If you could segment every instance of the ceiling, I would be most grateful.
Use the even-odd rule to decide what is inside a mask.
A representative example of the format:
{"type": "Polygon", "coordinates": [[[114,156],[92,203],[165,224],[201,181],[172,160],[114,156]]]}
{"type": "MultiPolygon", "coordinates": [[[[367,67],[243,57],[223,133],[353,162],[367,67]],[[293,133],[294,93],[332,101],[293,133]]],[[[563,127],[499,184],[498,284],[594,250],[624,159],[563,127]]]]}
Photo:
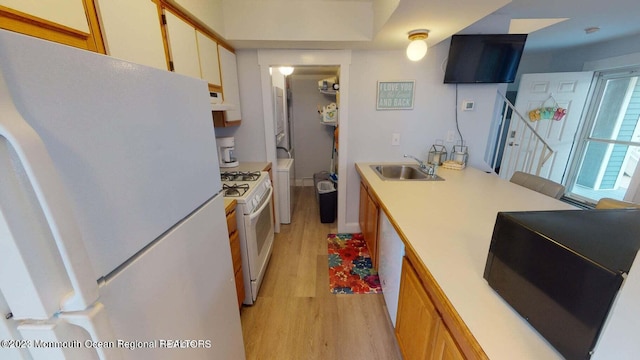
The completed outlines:
{"type": "Polygon", "coordinates": [[[526,51],[541,51],[578,46],[601,42],[640,33],[640,8],[636,0],[520,0],[462,0],[362,0],[358,1],[336,0],[229,0],[224,2],[225,28],[222,35],[236,48],[331,49],[364,49],[381,50],[404,49],[408,43],[407,31],[424,28],[430,30],[428,45],[433,46],[457,33],[489,33],[507,32],[510,19],[547,19],[564,18],[568,19],[530,33],[526,47],[526,51]],[[588,27],[600,27],[599,31],[589,34],[584,33],[588,27]]]}

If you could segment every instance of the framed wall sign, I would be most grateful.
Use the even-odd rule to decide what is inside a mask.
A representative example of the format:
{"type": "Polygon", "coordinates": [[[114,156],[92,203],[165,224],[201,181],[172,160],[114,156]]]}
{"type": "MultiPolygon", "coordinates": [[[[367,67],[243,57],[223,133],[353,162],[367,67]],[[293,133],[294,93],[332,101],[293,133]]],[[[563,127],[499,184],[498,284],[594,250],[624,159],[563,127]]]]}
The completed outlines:
{"type": "Polygon", "coordinates": [[[413,109],[415,81],[411,80],[407,81],[377,81],[377,87],[376,110],[400,110],[413,109]]]}

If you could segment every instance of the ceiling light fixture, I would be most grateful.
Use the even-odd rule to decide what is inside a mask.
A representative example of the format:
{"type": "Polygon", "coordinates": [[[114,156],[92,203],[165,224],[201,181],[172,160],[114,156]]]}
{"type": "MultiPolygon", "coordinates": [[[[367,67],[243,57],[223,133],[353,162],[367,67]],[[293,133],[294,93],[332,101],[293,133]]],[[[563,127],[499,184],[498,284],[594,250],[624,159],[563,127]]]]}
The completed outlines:
{"type": "Polygon", "coordinates": [[[282,75],[287,76],[292,74],[294,70],[294,68],[289,66],[283,66],[279,68],[279,71],[282,75]]]}
{"type": "Polygon", "coordinates": [[[427,44],[425,40],[428,38],[429,30],[423,29],[419,29],[408,32],[408,39],[411,41],[407,48],[406,53],[408,58],[412,61],[417,61],[421,59],[426,55],[428,48],[427,44]]]}

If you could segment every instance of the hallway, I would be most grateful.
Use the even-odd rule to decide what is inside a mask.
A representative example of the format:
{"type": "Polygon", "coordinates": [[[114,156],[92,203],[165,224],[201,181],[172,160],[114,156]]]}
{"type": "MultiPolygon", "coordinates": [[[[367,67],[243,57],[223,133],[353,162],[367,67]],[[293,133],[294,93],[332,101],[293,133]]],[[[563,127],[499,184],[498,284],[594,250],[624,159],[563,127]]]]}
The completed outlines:
{"type": "Polygon", "coordinates": [[[281,360],[288,359],[371,359],[392,360],[401,358],[386,310],[382,294],[352,295],[335,295],[330,293],[328,283],[327,234],[336,232],[336,224],[321,224],[313,187],[295,187],[296,195],[291,225],[282,225],[280,233],[275,237],[273,254],[255,305],[243,307],[241,317],[247,359],[281,360]]]}

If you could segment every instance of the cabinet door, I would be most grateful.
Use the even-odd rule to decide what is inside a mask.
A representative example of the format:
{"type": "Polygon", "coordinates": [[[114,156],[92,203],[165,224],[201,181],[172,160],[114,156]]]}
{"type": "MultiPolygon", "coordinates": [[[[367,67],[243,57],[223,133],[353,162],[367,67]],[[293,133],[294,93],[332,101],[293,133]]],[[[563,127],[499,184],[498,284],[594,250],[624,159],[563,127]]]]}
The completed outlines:
{"type": "Polygon", "coordinates": [[[216,42],[199,31],[196,31],[197,42],[201,73],[201,77],[210,84],[220,86],[221,82],[220,70],[218,54],[218,46],[216,42]]]}
{"type": "Polygon", "coordinates": [[[239,84],[237,70],[236,55],[232,52],[222,46],[218,46],[222,81],[224,103],[232,104],[236,106],[236,110],[226,111],[225,122],[240,121],[242,116],[241,113],[240,105],[239,84]]]}
{"type": "Polygon", "coordinates": [[[167,63],[157,5],[153,1],[147,0],[96,0],[107,54],[114,57],[164,70],[167,70],[167,63]]]}
{"type": "Polygon", "coordinates": [[[367,203],[366,232],[364,236],[366,242],[371,256],[373,266],[376,268],[378,267],[378,248],[377,244],[378,238],[378,224],[379,208],[377,203],[371,195],[369,194],[367,198],[367,203]]]}
{"type": "Polygon", "coordinates": [[[404,255],[404,245],[400,237],[386,215],[384,211],[380,211],[379,220],[380,220],[377,246],[378,248],[378,273],[382,288],[387,310],[394,328],[396,321],[402,266],[402,262],[404,255]]]}
{"type": "Polygon", "coordinates": [[[47,1],[37,0],[0,0],[0,28],[27,35],[99,53],[105,53],[104,48],[94,4],[94,0],[51,0],[47,1]]]}
{"type": "Polygon", "coordinates": [[[432,355],[431,360],[464,360],[465,358],[461,352],[458,347],[444,323],[440,319],[440,323],[438,327],[436,336],[432,355]]]}
{"type": "Polygon", "coordinates": [[[201,78],[200,68],[195,28],[170,12],[165,10],[167,40],[169,45],[170,55],[173,66],[173,70],[177,73],[196,78],[201,78]]]}
{"type": "Polygon", "coordinates": [[[363,234],[366,233],[367,200],[368,196],[367,190],[364,184],[361,181],[360,186],[359,211],[359,220],[360,230],[363,234]]]}
{"type": "Polygon", "coordinates": [[[405,257],[403,261],[398,310],[396,325],[396,337],[404,359],[408,360],[429,359],[432,354],[437,329],[441,320],[434,306],[418,278],[417,274],[405,257]]]}
{"type": "Polygon", "coordinates": [[[53,1],[29,0],[0,0],[0,5],[11,9],[49,21],[55,24],[63,25],[70,28],[86,33],[90,33],[89,26],[85,12],[83,0],[57,0],[53,1]]]}

